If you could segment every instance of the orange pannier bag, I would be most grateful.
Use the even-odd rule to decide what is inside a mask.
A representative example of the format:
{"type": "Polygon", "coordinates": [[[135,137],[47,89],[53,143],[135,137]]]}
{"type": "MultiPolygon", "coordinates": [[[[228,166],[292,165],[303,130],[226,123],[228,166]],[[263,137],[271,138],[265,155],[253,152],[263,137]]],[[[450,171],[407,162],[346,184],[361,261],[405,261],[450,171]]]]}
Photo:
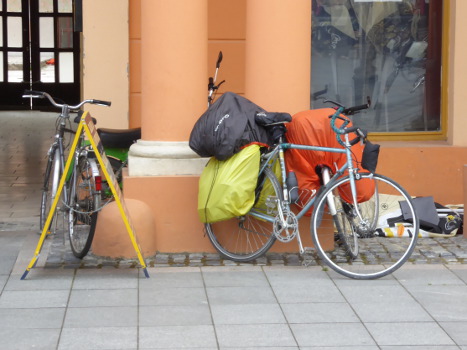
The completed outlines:
{"type": "MultiPolygon", "coordinates": [[[[290,149],[286,151],[285,159],[288,172],[293,171],[297,177],[299,192],[302,194],[297,204],[299,207],[307,202],[309,197],[315,194],[320,187],[320,179],[316,171],[317,166],[328,166],[333,172],[337,168],[341,168],[346,162],[346,157],[344,153],[335,153],[320,151],[290,149]]],[[[336,133],[332,130],[329,116],[335,113],[336,110],[329,108],[302,111],[292,116],[292,121],[287,124],[287,142],[297,144],[337,148],[344,148],[338,142],[336,138],[336,133]]],[[[358,202],[363,202],[369,200],[374,192],[374,182],[368,179],[363,179],[356,182],[358,202]]],[[[353,158],[353,166],[356,167],[361,163],[364,146],[359,142],[351,147],[353,158]]],[[[345,186],[341,187],[340,195],[346,201],[352,203],[352,196],[348,182],[345,186]]],[[[337,119],[336,126],[340,127],[344,121],[337,119]]],[[[311,209],[307,214],[311,215],[311,209]]],[[[352,126],[351,122],[347,127],[352,126]]],[[[354,138],[350,135],[351,140],[354,138]]]]}

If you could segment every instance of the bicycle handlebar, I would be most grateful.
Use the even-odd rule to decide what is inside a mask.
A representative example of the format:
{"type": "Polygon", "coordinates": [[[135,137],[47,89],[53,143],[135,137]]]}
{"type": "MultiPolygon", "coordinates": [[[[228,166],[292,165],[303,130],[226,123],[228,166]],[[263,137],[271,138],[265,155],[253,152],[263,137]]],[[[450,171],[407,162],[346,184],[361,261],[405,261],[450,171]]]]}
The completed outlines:
{"type": "Polygon", "coordinates": [[[25,90],[22,97],[25,98],[47,98],[52,105],[58,108],[66,108],[69,110],[78,110],[86,103],[99,105],[106,106],[111,106],[111,102],[102,100],[93,99],[89,99],[82,101],[76,105],[61,104],[56,102],[52,96],[46,92],[30,90],[25,90]]]}
{"type": "Polygon", "coordinates": [[[367,132],[361,129],[357,126],[346,127],[351,121],[341,116],[341,114],[347,115],[351,115],[358,111],[369,108],[371,104],[369,97],[368,98],[368,103],[363,105],[356,106],[347,108],[333,101],[328,100],[324,102],[330,102],[335,104],[339,106],[334,114],[330,116],[331,120],[331,126],[336,135],[338,141],[341,145],[345,145],[339,136],[340,135],[354,133],[358,136],[354,140],[349,141],[350,145],[354,145],[360,141],[361,139],[365,139],[367,136],[367,132]],[[335,126],[336,119],[340,119],[345,122],[339,127],[335,126]]]}

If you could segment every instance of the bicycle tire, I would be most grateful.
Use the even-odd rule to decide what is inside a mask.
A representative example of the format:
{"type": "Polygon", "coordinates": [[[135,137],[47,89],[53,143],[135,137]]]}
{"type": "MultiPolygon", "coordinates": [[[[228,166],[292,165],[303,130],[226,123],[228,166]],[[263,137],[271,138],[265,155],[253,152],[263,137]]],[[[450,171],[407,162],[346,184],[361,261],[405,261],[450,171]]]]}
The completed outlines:
{"type": "Polygon", "coordinates": [[[377,190],[377,210],[373,210],[371,214],[367,216],[363,215],[363,221],[357,218],[347,219],[357,233],[358,251],[355,258],[348,254],[346,245],[334,241],[334,229],[333,224],[336,219],[328,216],[322,216],[321,212],[327,212],[327,198],[330,194],[342,200],[336,192],[342,186],[349,188],[349,176],[341,178],[320,194],[316,200],[311,222],[312,239],[320,259],[328,266],[338,273],[350,278],[359,279],[376,279],[392,273],[402,266],[410,257],[416,245],[418,237],[418,219],[410,196],[401,186],[391,179],[378,174],[363,173],[357,183],[362,180],[373,181],[377,190]],[[412,224],[404,221],[400,211],[400,201],[406,201],[409,213],[415,218],[412,224]],[[355,225],[359,222],[367,226],[366,230],[358,230],[355,225]],[[391,227],[386,226],[388,218],[394,218],[391,227]]]}
{"type": "MultiPolygon", "coordinates": [[[[44,176],[44,182],[42,190],[40,213],[40,231],[42,232],[47,219],[53,202],[57,193],[60,179],[60,167],[59,150],[55,149],[53,152],[53,156],[49,158],[47,163],[46,170],[44,176]]],[[[53,217],[48,227],[49,231],[53,221],[53,217]]]]}
{"type": "Polygon", "coordinates": [[[282,194],[281,187],[275,175],[269,168],[265,168],[264,175],[260,177],[256,191],[256,199],[255,204],[248,214],[243,216],[220,222],[205,224],[205,228],[208,238],[219,253],[224,258],[238,262],[247,262],[252,261],[264,255],[274,243],[277,240],[273,230],[273,225],[274,219],[277,213],[277,200],[282,201],[282,194]],[[270,217],[271,221],[262,220],[256,216],[252,215],[252,211],[260,212],[270,217]],[[268,202],[268,208],[265,207],[268,202]]]}
{"type": "Polygon", "coordinates": [[[336,232],[335,235],[335,240],[344,246],[346,254],[351,258],[357,258],[359,249],[358,242],[357,234],[348,216],[347,202],[342,201],[338,194],[334,194],[332,198],[334,199],[336,210],[336,215],[333,216],[334,224],[336,232]]]}
{"type": "Polygon", "coordinates": [[[79,158],[72,178],[72,182],[70,191],[69,216],[69,240],[73,255],[80,259],[87,255],[90,250],[95,231],[98,215],[97,211],[100,199],[100,194],[96,190],[96,185],[94,175],[95,169],[98,167],[93,159],[84,156],[79,158]]]}

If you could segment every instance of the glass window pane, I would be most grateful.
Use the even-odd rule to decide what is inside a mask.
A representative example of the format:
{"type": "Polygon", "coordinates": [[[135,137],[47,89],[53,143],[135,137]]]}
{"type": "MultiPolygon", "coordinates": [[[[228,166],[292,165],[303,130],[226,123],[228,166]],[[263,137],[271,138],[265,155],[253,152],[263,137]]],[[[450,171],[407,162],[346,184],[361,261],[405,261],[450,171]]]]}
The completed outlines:
{"type": "Polygon", "coordinates": [[[39,38],[41,48],[53,48],[54,46],[54,21],[52,17],[40,17],[39,22],[40,26],[39,30],[39,34],[40,40],[39,38]]]}
{"type": "Polygon", "coordinates": [[[44,13],[52,13],[53,11],[53,0],[40,0],[39,3],[39,12],[44,13]]]}
{"type": "MultiPolygon", "coordinates": [[[[2,24],[3,20],[3,17],[0,17],[0,47],[3,46],[3,22],[2,24]]],[[[1,0],[0,2],[1,4],[1,0]]]]}
{"type": "Polygon", "coordinates": [[[63,13],[71,13],[73,8],[72,7],[72,0],[59,0],[58,3],[58,12],[63,13]]]}
{"type": "Polygon", "coordinates": [[[23,42],[22,37],[22,18],[20,17],[8,17],[7,20],[7,29],[8,33],[7,44],[10,47],[22,47],[23,42]]]}
{"type": "Polygon", "coordinates": [[[3,11],[2,7],[2,3],[0,0],[0,12],[3,11]]]}
{"type": "Polygon", "coordinates": [[[73,53],[69,52],[63,52],[59,53],[59,82],[62,83],[70,83],[74,81],[74,74],[73,57],[73,53]]]}
{"type": "Polygon", "coordinates": [[[4,52],[0,51],[0,82],[3,82],[4,81],[3,72],[4,71],[3,66],[3,53],[4,52]]]}
{"type": "Polygon", "coordinates": [[[16,83],[18,82],[22,82],[23,80],[23,54],[20,52],[8,52],[8,82],[16,83]]]}
{"type": "Polygon", "coordinates": [[[40,55],[41,78],[41,82],[55,82],[55,66],[54,53],[50,52],[41,52],[40,55]]]}
{"type": "Polygon", "coordinates": [[[58,19],[58,47],[61,48],[73,48],[73,29],[72,25],[73,25],[71,17],[61,17],[59,18],[58,19]]]}
{"type": "Polygon", "coordinates": [[[412,1],[408,0],[394,1],[365,1],[343,0],[331,2],[313,1],[312,22],[312,95],[311,108],[319,108],[330,105],[322,104],[322,97],[337,101],[348,107],[365,103],[368,95],[371,99],[373,107],[354,116],[354,122],[370,131],[380,132],[437,131],[440,126],[440,91],[435,90],[429,86],[440,86],[440,82],[441,66],[440,58],[441,22],[429,27],[429,21],[436,17],[442,18],[441,13],[429,18],[428,14],[433,12],[432,6],[442,7],[441,2],[412,1]],[[436,27],[439,32],[427,34],[436,27]],[[434,67],[434,72],[429,73],[428,67],[434,67]],[[431,79],[431,84],[425,84],[425,79],[431,79]],[[428,39],[435,36],[439,42],[428,39]],[[430,46],[434,51],[430,57],[430,46]]]}
{"type": "Polygon", "coordinates": [[[21,0],[7,0],[7,11],[10,12],[20,12],[22,11],[21,0]]]}

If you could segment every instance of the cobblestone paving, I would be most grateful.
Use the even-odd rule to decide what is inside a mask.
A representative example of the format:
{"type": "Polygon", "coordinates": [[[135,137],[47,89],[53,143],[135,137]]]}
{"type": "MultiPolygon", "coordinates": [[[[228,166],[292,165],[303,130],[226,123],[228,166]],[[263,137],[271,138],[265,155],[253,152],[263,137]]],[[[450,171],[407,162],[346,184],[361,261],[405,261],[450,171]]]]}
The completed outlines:
{"type": "MultiPolygon", "coordinates": [[[[145,257],[147,265],[151,267],[212,266],[262,265],[283,265],[287,266],[314,265],[320,264],[314,252],[308,252],[303,256],[297,253],[268,253],[263,257],[252,262],[240,264],[229,260],[223,259],[219,254],[213,253],[165,253],[161,252],[153,256],[145,257]]],[[[416,248],[408,263],[417,264],[467,264],[467,239],[460,235],[454,237],[442,238],[419,238],[416,248]]],[[[73,256],[67,239],[62,234],[57,234],[47,239],[52,239],[49,252],[46,260],[45,267],[50,268],[98,268],[112,266],[116,268],[127,267],[139,267],[138,259],[118,259],[96,256],[91,253],[82,260],[78,259],[73,256]]]]}

